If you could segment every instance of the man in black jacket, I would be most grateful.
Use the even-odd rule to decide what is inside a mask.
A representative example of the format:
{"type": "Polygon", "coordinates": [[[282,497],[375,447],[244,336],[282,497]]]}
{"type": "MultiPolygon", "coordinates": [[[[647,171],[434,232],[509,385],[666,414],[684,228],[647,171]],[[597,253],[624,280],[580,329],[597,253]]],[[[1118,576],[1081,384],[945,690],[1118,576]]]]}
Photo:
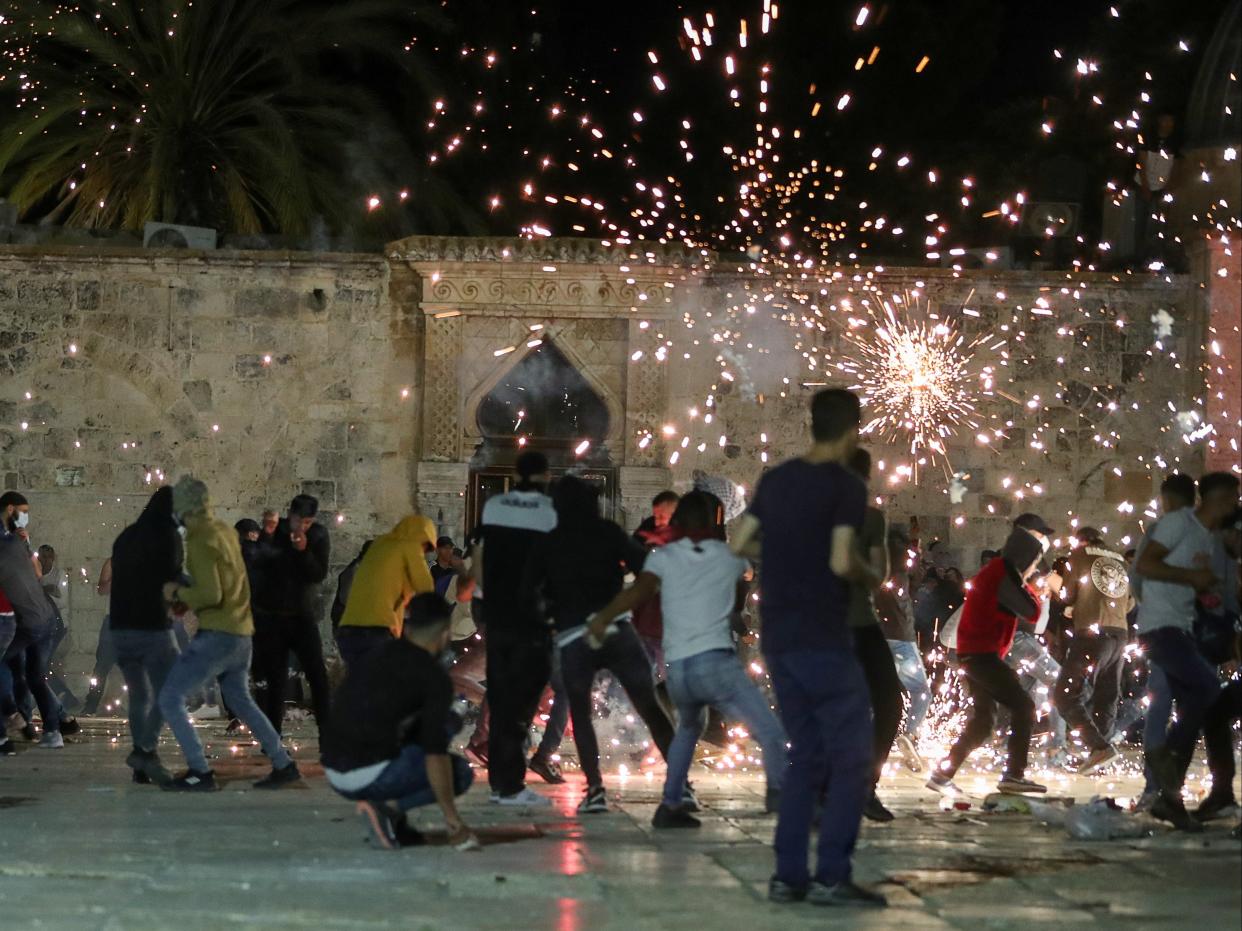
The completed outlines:
{"type": "Polygon", "coordinates": [[[133,748],[126,761],[133,771],[134,782],[163,784],[170,782],[172,777],[162,765],[156,752],[159,734],[164,722],[156,699],[179,653],[165,596],[168,583],[189,583],[183,572],[184,548],[173,513],[171,486],[163,486],[157,490],[135,522],[123,530],[112,546],[111,629],[118,662],[128,690],[130,730],[133,748]]]}
{"type": "Polygon", "coordinates": [[[318,587],[327,576],[331,546],[327,529],[316,523],[319,501],[310,495],[298,495],[291,501],[287,518],[280,521],[270,540],[261,540],[252,567],[255,588],[251,595],[255,626],[253,671],[259,687],[258,702],[279,734],[282,728],[290,651],[296,656],[310,686],[313,709],[318,727],[325,727],[329,711],[329,689],[318,622],[318,587]]]}

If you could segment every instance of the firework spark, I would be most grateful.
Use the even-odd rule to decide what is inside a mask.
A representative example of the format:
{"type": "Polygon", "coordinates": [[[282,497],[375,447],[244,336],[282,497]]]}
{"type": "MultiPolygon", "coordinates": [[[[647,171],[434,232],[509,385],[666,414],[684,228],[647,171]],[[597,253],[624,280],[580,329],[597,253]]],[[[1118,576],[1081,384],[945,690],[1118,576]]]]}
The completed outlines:
{"type": "Polygon", "coordinates": [[[945,457],[945,441],[964,429],[977,430],[980,422],[976,399],[992,392],[993,368],[982,361],[982,352],[998,348],[1004,341],[987,334],[970,338],[945,321],[934,318],[929,305],[921,320],[912,313],[918,307],[897,312],[889,301],[882,302],[883,313],[869,312],[869,319],[852,319],[853,326],[844,334],[851,353],[841,360],[838,367],[857,381],[851,388],[860,392],[869,418],[862,432],[879,435],[887,441],[906,436],[913,456],[928,452],[945,457]]]}

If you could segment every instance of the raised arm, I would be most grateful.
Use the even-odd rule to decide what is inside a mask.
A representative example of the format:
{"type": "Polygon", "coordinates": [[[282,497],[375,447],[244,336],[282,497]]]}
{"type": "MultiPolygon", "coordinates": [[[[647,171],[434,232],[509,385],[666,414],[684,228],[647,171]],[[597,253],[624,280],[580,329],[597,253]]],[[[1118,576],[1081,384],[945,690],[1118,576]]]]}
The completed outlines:
{"type": "Polygon", "coordinates": [[[748,512],[739,518],[733,531],[729,545],[731,549],[735,554],[751,560],[758,560],[761,554],[760,521],[754,514],[748,512]]]}

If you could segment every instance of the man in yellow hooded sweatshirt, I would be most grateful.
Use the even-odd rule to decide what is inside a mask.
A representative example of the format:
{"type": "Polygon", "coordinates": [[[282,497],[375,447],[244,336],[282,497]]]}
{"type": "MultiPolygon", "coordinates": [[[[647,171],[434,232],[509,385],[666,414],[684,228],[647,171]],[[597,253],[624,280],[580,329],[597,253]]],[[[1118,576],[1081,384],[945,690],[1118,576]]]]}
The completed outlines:
{"type": "Polygon", "coordinates": [[[426,558],[435,548],[437,533],[434,523],[425,516],[411,515],[404,518],[388,533],[374,541],[359,565],[350,589],[346,606],[336,633],[338,648],[348,672],[359,660],[377,646],[401,638],[406,608],[412,596],[434,591],[434,584],[426,558]]]}
{"type": "Polygon", "coordinates": [[[282,745],[279,734],[253,700],[248,683],[254,629],[248,580],[236,531],[213,516],[206,484],[186,475],[173,488],[173,515],[186,526],[185,571],[192,581],[187,588],[168,583],[169,599],[185,605],[196,613],[200,630],[172,667],[159,696],[160,709],[186,756],[189,771],[162,788],[184,791],[213,791],[217,786],[199,738],[186,710],[186,696],[218,677],[224,701],[257,738],[273,767],[271,774],[254,784],[256,788],[273,789],[301,779],[298,768],[282,745]]]}

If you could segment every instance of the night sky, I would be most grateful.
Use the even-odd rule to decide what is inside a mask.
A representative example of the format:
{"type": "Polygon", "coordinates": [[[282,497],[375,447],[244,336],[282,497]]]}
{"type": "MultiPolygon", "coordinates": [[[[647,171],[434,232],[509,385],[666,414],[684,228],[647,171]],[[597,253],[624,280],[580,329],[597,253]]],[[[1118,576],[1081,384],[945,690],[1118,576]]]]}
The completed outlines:
{"type": "MultiPolygon", "coordinates": [[[[721,36],[735,43],[739,18],[747,17],[753,41],[739,56],[737,83],[745,89],[763,62],[771,63],[770,124],[805,131],[796,144],[785,135],[786,161],[820,160],[847,171],[837,212],[846,219],[859,201],[886,210],[894,223],[936,210],[951,218],[959,238],[987,243],[998,235],[974,207],[1022,189],[1038,194],[1042,162],[1061,153],[1082,161],[1088,218],[1098,210],[1103,183],[1126,169],[1115,151],[1111,119],[1132,107],[1142,86],[1154,89],[1152,106],[1181,110],[1201,51],[1226,0],[1173,4],[1135,0],[1114,4],[1122,16],[1112,17],[1109,3],[905,0],[873,5],[862,28],[854,25],[861,3],[784,3],[770,36],[756,36],[760,0],[700,5],[638,0],[622,5],[546,0],[528,5],[447,0],[450,31],[436,42],[435,61],[452,61],[436,75],[447,101],[483,100],[487,107],[453,155],[437,163],[437,175],[450,179],[470,208],[469,231],[507,234],[536,218],[555,233],[606,234],[576,211],[542,203],[543,194],[584,190],[609,203],[611,216],[620,198],[634,204],[633,180],[674,176],[707,229],[719,228],[729,210],[711,217],[712,201],[735,186],[730,164],[718,154],[722,144],[747,145],[755,118],[750,106],[731,107],[723,73],[713,64],[688,60],[681,17],[713,10],[721,36]],[[636,168],[600,159],[570,118],[584,112],[605,129],[614,150],[634,155],[636,168]],[[866,170],[874,147],[912,155],[911,171],[866,170]],[[960,208],[953,183],[968,176],[976,183],[971,209],[960,208]],[[1100,65],[1088,82],[1079,82],[1073,69],[1079,56],[1100,65]],[[677,144],[686,137],[697,156],[689,171],[677,144]],[[668,91],[654,94],[650,76],[657,71],[667,80],[668,91]],[[481,50],[497,53],[494,67],[481,67],[481,50]],[[1055,119],[1058,129],[1048,138],[1039,129],[1046,119],[1055,119]],[[926,183],[929,169],[945,180],[939,191],[926,183]],[[852,96],[844,112],[831,106],[845,92],[852,96]],[[1099,92],[1106,104],[1092,111],[1088,97],[1099,92]],[[554,104],[567,111],[558,122],[547,115],[554,104]],[[1175,45],[1184,36],[1192,50],[1186,54],[1175,45]],[[809,117],[815,100],[824,102],[820,114],[809,117]],[[930,59],[921,74],[914,71],[923,55],[930,59]],[[486,209],[491,196],[500,197],[500,208],[486,209]],[[880,50],[860,72],[853,66],[880,50]],[[1155,83],[1143,83],[1143,70],[1153,71],[1155,83]],[[641,126],[630,117],[636,108],[644,114],[641,126]],[[487,138],[486,154],[473,144],[487,138]],[[533,181],[533,196],[520,192],[533,181]]],[[[450,113],[429,136],[459,131],[458,114],[450,113]]],[[[920,241],[884,244],[897,254],[919,251],[920,241]]]]}

